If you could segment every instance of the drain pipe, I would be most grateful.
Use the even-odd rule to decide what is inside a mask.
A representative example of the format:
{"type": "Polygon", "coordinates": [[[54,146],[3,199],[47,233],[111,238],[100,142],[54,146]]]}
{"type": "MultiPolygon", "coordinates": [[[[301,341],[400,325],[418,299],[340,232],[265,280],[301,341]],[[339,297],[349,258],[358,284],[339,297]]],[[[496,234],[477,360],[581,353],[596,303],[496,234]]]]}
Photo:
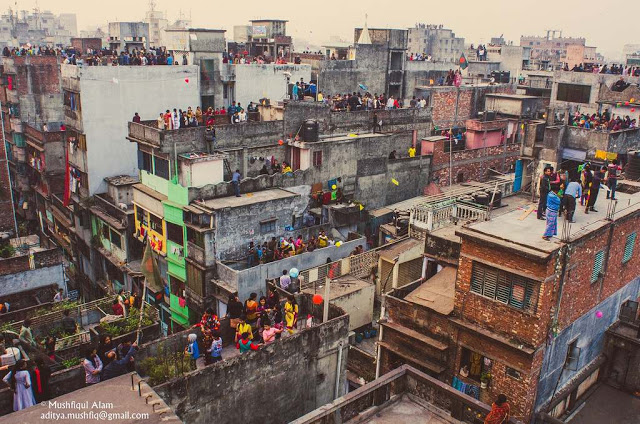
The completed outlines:
{"type": "Polygon", "coordinates": [[[334,400],[340,397],[340,380],[342,361],[342,357],[343,343],[341,340],[339,343],[338,349],[338,353],[336,373],[335,387],[334,396],[334,400]]]}

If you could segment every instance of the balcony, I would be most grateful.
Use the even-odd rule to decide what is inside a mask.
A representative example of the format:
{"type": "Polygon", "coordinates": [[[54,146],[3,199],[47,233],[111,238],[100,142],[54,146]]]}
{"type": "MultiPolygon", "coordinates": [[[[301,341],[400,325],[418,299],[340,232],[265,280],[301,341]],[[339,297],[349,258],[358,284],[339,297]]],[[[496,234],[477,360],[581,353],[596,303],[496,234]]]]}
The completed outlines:
{"type": "Polygon", "coordinates": [[[86,173],[87,171],[87,165],[86,152],[77,148],[72,149],[68,149],[69,159],[69,163],[74,167],[80,171],[86,173]]]}
{"type": "Polygon", "coordinates": [[[131,122],[128,123],[129,133],[128,139],[133,142],[138,142],[160,148],[164,146],[171,147],[175,143],[192,143],[196,141],[204,140],[204,135],[206,128],[204,126],[189,128],[183,128],[176,130],[161,130],[157,128],[157,123],[154,119],[153,121],[143,121],[139,123],[131,122]]]}
{"type": "MultiPolygon", "coordinates": [[[[420,417],[416,422],[443,423],[481,423],[491,409],[489,405],[482,403],[450,386],[407,365],[396,369],[332,402],[293,421],[292,424],[354,423],[382,423],[403,422],[400,417],[405,417],[408,409],[415,418],[420,417]]],[[[507,423],[513,424],[520,423],[511,417],[507,423]]]]}

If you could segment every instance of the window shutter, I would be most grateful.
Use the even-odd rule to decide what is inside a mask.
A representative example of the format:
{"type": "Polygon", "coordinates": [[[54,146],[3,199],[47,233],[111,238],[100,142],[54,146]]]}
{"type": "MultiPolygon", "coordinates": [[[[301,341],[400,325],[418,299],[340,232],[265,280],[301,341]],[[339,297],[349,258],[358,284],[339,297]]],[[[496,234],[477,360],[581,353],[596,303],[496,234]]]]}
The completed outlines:
{"type": "Polygon", "coordinates": [[[600,250],[602,251],[597,252],[595,256],[594,263],[591,276],[591,283],[595,283],[598,279],[601,273],[603,264],[604,256],[604,250],[600,250]]]}
{"type": "Polygon", "coordinates": [[[482,289],[484,277],[484,269],[476,264],[474,264],[472,268],[471,291],[482,295],[482,289]]]}
{"type": "Polygon", "coordinates": [[[627,236],[626,240],[624,253],[622,262],[625,263],[629,261],[632,257],[636,240],[637,236],[637,232],[633,232],[627,236]]]}

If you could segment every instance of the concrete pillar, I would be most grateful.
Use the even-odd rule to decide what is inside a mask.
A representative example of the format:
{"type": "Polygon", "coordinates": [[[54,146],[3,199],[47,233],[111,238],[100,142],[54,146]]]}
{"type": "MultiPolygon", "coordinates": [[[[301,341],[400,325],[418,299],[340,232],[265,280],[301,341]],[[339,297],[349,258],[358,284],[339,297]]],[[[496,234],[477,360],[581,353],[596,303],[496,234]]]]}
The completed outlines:
{"type": "Polygon", "coordinates": [[[242,154],[242,162],[241,175],[245,178],[247,177],[248,163],[248,149],[247,147],[243,147],[242,154]]]}

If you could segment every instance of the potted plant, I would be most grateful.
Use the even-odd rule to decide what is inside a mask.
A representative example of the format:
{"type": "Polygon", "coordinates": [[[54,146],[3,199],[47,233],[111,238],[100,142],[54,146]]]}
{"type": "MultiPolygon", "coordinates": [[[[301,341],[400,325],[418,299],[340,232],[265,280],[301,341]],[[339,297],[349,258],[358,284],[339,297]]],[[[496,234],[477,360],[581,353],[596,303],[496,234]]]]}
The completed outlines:
{"type": "Polygon", "coordinates": [[[486,389],[491,380],[492,377],[490,372],[486,371],[481,374],[481,387],[482,389],[486,389]]]}

